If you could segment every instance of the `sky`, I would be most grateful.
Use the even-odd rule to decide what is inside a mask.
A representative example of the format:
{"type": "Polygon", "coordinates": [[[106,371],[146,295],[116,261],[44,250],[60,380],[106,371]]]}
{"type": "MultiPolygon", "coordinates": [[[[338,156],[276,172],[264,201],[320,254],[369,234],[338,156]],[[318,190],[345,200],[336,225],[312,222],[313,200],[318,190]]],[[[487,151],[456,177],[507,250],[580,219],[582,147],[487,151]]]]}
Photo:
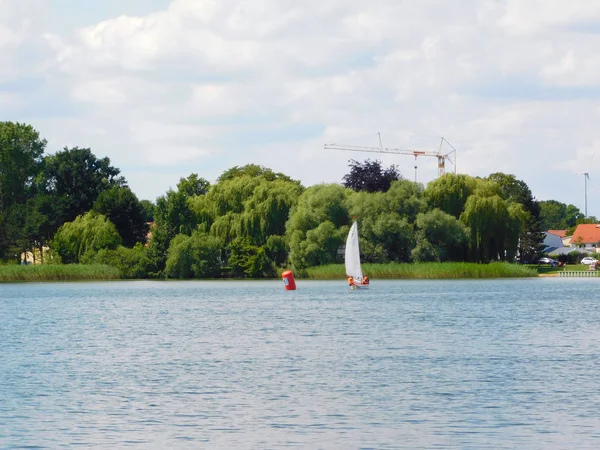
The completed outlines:
{"type": "Polygon", "coordinates": [[[193,172],[213,183],[226,169],[251,163],[262,165],[300,180],[305,185],[340,182],[349,169],[349,160],[380,160],[386,168],[394,163],[405,178],[426,184],[438,177],[436,157],[352,152],[324,148],[326,143],[378,147],[378,132],[385,147],[447,153],[456,148],[445,170],[479,177],[502,171],[526,182],[538,200],[556,200],[585,209],[585,172],[589,173],[587,192],[588,215],[600,216],[600,89],[600,2],[585,0],[369,0],[105,0],[96,3],[71,0],[0,0],[0,120],[30,123],[48,140],[47,154],[72,146],[89,147],[97,157],[109,157],[140,199],[155,200],[193,172]]]}

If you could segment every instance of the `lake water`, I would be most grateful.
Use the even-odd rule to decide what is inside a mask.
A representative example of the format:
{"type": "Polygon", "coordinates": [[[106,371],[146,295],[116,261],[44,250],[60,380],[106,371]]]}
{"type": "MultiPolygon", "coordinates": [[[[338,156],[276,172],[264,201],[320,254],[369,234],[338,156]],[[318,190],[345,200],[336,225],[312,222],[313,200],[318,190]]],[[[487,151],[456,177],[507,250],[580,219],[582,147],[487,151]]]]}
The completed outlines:
{"type": "Polygon", "coordinates": [[[276,449],[285,447],[341,449],[364,448],[481,448],[600,449],[600,285],[597,279],[529,279],[485,281],[373,281],[369,291],[349,291],[344,281],[297,281],[298,291],[286,292],[281,280],[249,282],[220,281],[0,284],[0,448],[218,448],[276,449]]]}

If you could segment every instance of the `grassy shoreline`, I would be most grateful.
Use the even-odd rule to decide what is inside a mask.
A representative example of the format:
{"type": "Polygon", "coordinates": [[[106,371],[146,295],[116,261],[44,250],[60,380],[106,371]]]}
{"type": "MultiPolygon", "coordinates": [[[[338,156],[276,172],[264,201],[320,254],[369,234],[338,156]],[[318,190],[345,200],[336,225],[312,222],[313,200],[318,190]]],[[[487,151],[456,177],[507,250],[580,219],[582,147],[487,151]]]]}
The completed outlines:
{"type": "MultiPolygon", "coordinates": [[[[401,263],[379,264],[363,264],[363,270],[372,280],[381,279],[475,279],[498,278],[517,278],[547,276],[557,276],[557,272],[564,269],[533,265],[529,266],[498,262],[487,264],[450,262],[446,263],[401,263]]],[[[68,265],[52,264],[50,265],[32,265],[28,266],[10,265],[0,266],[0,282],[28,282],[117,280],[122,278],[118,269],[112,266],[99,264],[91,265],[68,265]]],[[[333,264],[324,266],[308,268],[303,274],[296,273],[297,278],[321,280],[332,280],[345,278],[345,269],[343,264],[333,264]]],[[[586,270],[587,266],[574,266],[567,267],[567,270],[586,270]]]]}
{"type": "MultiPolygon", "coordinates": [[[[372,280],[379,279],[469,279],[538,277],[538,269],[520,265],[497,262],[485,264],[454,262],[446,263],[401,263],[379,264],[362,264],[363,273],[367,274],[372,280]]],[[[345,277],[345,269],[343,264],[324,265],[307,269],[307,279],[337,279],[345,277]]]]}
{"type": "Polygon", "coordinates": [[[31,265],[25,266],[16,264],[0,266],[0,282],[35,282],[58,281],[78,281],[115,280],[120,279],[120,271],[116,268],[111,266],[98,264],[90,265],[63,265],[59,264],[37,265],[31,265]]]}

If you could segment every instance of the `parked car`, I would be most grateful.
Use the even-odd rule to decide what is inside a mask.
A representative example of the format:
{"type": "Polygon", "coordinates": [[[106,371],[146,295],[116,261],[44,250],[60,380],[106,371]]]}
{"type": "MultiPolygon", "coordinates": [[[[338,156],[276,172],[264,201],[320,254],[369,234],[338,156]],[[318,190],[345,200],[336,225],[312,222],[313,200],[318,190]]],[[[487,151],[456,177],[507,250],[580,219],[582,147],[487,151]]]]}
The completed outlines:
{"type": "Polygon", "coordinates": [[[559,262],[555,260],[547,257],[543,257],[538,260],[538,264],[549,264],[553,266],[554,266],[559,262]]]}
{"type": "Polygon", "coordinates": [[[592,257],[585,257],[581,260],[581,264],[588,265],[595,263],[599,262],[598,261],[592,257]]]}

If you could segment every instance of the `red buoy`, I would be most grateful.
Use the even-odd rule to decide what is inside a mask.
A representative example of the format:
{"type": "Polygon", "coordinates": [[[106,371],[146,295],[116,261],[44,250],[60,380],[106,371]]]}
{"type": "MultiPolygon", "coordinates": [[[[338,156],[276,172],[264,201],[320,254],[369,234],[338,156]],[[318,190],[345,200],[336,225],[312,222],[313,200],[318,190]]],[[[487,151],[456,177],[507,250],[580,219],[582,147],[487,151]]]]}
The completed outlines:
{"type": "Polygon", "coordinates": [[[285,271],[282,273],[282,277],[285,287],[286,290],[296,290],[296,286],[294,276],[292,271],[288,270],[289,271],[285,271]]]}

